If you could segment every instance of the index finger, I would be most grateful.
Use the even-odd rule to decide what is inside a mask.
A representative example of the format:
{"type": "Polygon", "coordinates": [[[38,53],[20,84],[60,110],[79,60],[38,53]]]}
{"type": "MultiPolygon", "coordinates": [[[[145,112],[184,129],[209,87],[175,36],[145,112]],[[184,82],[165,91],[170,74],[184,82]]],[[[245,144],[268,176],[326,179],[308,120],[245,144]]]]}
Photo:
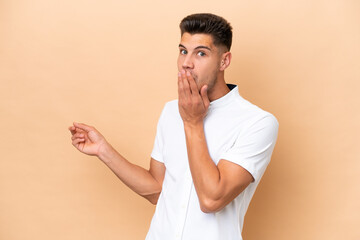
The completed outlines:
{"type": "Polygon", "coordinates": [[[196,94],[199,95],[199,91],[196,84],[194,79],[192,75],[191,76],[190,72],[188,72],[186,73],[187,77],[191,90],[192,94],[196,94]]]}
{"type": "Polygon", "coordinates": [[[82,123],[77,123],[75,122],[73,123],[75,127],[79,128],[87,132],[92,131],[93,129],[93,128],[87,125],[82,123]]]}
{"type": "Polygon", "coordinates": [[[68,128],[72,135],[74,135],[76,132],[76,128],[73,126],[71,126],[68,128]]]}
{"type": "Polygon", "coordinates": [[[184,96],[183,97],[184,92],[183,91],[183,83],[180,71],[178,74],[178,90],[179,100],[183,98],[184,96]]]}

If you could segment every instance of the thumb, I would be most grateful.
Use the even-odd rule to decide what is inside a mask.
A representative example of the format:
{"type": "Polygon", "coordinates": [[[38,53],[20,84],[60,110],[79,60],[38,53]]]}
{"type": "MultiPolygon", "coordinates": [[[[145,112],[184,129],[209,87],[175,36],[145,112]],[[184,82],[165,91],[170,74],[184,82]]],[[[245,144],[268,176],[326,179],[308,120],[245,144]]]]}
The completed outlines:
{"type": "Polygon", "coordinates": [[[93,130],[94,130],[93,127],[87,125],[82,123],[73,122],[73,125],[77,128],[79,128],[85,131],[85,132],[89,132],[93,130]]]}
{"type": "Polygon", "coordinates": [[[206,109],[209,107],[210,103],[210,101],[207,94],[208,88],[207,84],[206,86],[205,84],[201,89],[200,91],[203,102],[206,109]]]}

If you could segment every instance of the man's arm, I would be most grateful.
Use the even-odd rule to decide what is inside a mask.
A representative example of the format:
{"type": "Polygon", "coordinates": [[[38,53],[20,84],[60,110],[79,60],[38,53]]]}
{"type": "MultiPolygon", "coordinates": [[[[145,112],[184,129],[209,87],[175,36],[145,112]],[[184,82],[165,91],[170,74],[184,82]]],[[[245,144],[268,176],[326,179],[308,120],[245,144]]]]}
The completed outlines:
{"type": "Polygon", "coordinates": [[[96,156],[106,164],[115,174],[119,179],[131,189],[138,194],[150,201],[151,203],[156,204],[162,188],[162,184],[165,173],[165,168],[164,164],[151,158],[149,171],[137,165],[133,164],[128,161],[115,150],[95,128],[84,124],[74,123],[74,126],[69,127],[69,129],[72,134],[72,143],[79,151],[88,155],[96,156]]]}
{"type": "Polygon", "coordinates": [[[200,202],[200,206],[202,211],[207,213],[212,212],[216,212],[222,209],[244,190],[253,180],[252,175],[246,170],[239,165],[223,159],[216,166],[209,154],[206,142],[203,125],[194,125],[186,124],[185,129],[186,141],[190,168],[195,186],[200,202]]]}
{"type": "Polygon", "coordinates": [[[179,99],[179,111],[184,123],[184,128],[186,137],[186,141],[189,163],[194,185],[199,198],[201,210],[204,212],[215,212],[221,210],[245,189],[253,180],[252,175],[246,170],[237,164],[224,160],[220,160],[219,164],[215,165],[209,154],[204,131],[204,118],[210,103],[207,94],[207,86],[203,86],[199,93],[195,82],[191,75],[183,73],[178,77],[179,99]]]}

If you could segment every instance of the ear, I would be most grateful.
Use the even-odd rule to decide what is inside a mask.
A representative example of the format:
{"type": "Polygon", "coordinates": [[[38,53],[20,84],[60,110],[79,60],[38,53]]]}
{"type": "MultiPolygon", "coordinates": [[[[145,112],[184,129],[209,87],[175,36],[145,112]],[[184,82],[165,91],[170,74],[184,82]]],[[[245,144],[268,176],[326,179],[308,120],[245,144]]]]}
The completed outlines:
{"type": "Polygon", "coordinates": [[[231,52],[226,52],[222,54],[222,56],[220,64],[220,71],[224,71],[230,64],[232,56],[231,52]]]}

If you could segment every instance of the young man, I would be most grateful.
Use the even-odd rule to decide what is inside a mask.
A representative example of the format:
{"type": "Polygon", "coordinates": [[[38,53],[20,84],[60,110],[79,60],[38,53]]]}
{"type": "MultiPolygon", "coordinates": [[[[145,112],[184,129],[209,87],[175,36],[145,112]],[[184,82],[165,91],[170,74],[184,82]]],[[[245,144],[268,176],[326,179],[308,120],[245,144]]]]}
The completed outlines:
{"type": "Polygon", "coordinates": [[[159,119],[154,146],[151,156],[149,171],[129,162],[116,151],[95,128],[84,124],[76,123],[68,129],[72,132],[72,144],[80,151],[86,154],[98,156],[127,186],[157,206],[147,237],[148,240],[169,240],[174,239],[197,240],[201,239],[214,240],[241,239],[244,216],[256,188],[270,160],[277,136],[278,123],[275,117],[240,97],[237,85],[226,84],[224,78],[224,70],[230,65],[231,59],[230,49],[232,40],[232,32],[230,24],[221,17],[210,14],[195,14],[184,18],[180,24],[181,34],[178,62],[178,100],[171,101],[166,104],[159,119]]]}

